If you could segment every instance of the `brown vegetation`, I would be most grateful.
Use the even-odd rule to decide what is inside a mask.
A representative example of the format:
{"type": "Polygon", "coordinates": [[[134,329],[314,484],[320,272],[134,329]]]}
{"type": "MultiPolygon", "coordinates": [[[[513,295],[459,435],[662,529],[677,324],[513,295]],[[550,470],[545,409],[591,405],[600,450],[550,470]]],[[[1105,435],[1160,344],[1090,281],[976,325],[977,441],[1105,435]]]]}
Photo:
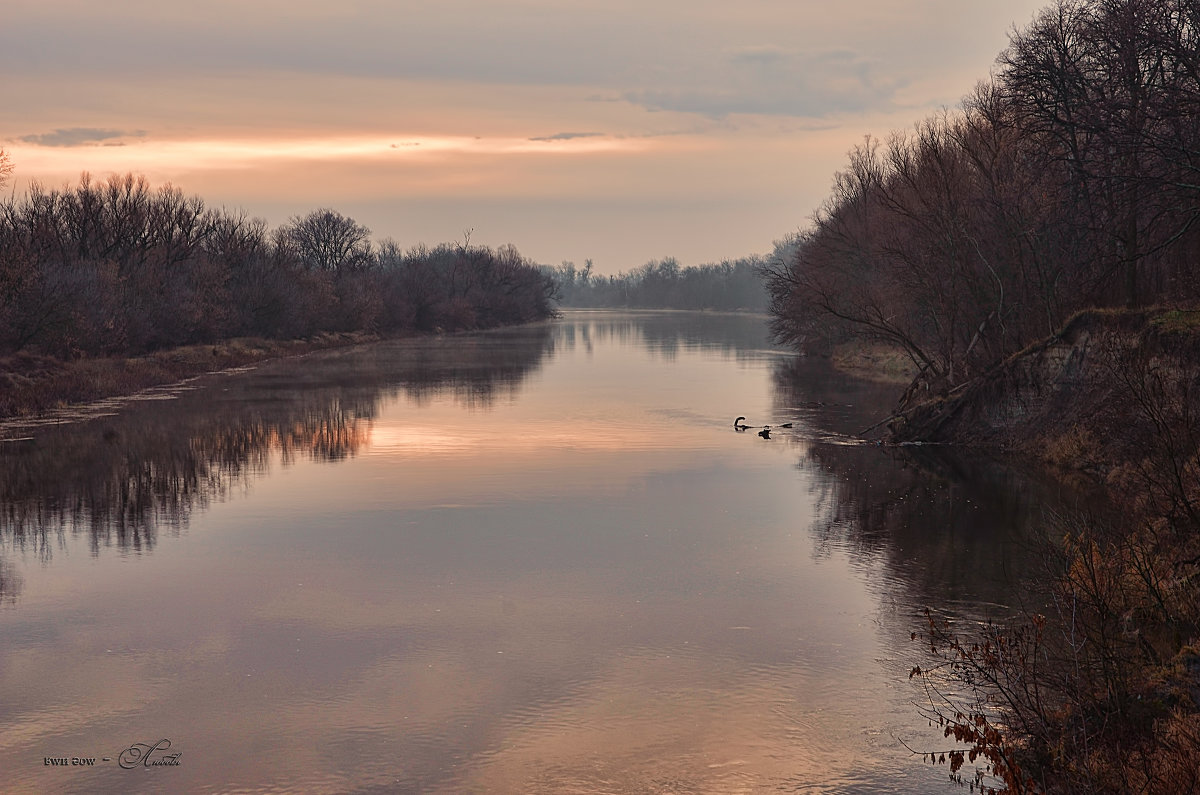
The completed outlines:
{"type": "MultiPolygon", "coordinates": [[[[212,208],[168,185],[154,190],[144,179],[127,174],[98,183],[85,174],[75,188],[49,189],[34,184],[26,196],[0,202],[0,356],[5,357],[0,386],[0,416],[133,389],[274,354],[274,350],[306,350],[329,342],[329,335],[387,335],[476,329],[543,319],[553,314],[554,280],[508,245],[497,250],[464,244],[402,250],[391,240],[374,247],[366,228],[330,209],[320,209],[270,232],[263,221],[212,208]],[[252,353],[230,340],[250,337],[274,341],[267,352],[252,353]],[[279,340],[309,340],[280,346],[279,340]]],[[[0,150],[0,184],[7,175],[10,163],[0,150]]]]}
{"type": "Polygon", "coordinates": [[[847,168],[836,176],[833,193],[815,216],[813,227],[766,270],[777,336],[802,346],[816,340],[864,336],[893,343],[910,353],[933,388],[953,389],[1014,352],[1060,328],[1068,316],[1083,308],[1200,301],[1200,279],[1193,266],[1200,243],[1194,224],[1200,212],[1200,112],[1200,69],[1194,51],[1200,36],[1200,11],[1178,0],[1059,0],[1012,40],[994,80],[976,88],[958,113],[942,113],[882,143],[871,138],[852,150],[847,168]]]}
{"type": "MultiPolygon", "coordinates": [[[[975,633],[931,616],[923,638],[939,662],[913,671],[927,683],[930,715],[946,727],[947,735],[971,746],[970,762],[981,756],[1010,791],[1179,792],[1200,788],[1200,588],[1200,427],[1200,331],[1194,312],[1174,310],[1105,310],[1079,313],[1056,335],[1012,357],[958,393],[916,405],[897,421],[898,433],[957,443],[1004,447],[1032,456],[1099,486],[1111,507],[1048,519],[1046,613],[975,633]],[[936,684],[947,674],[968,687],[951,697],[936,684]]],[[[964,758],[955,751],[947,758],[956,771],[964,758]]]]}
{"type": "Polygon", "coordinates": [[[897,410],[896,437],[1022,449],[1095,482],[1116,510],[1050,518],[1046,610],[1005,626],[960,627],[932,617],[922,636],[938,663],[913,670],[929,686],[929,713],[961,744],[937,756],[957,773],[965,761],[984,760],[991,772],[971,783],[1015,792],[1048,791],[1170,793],[1200,790],[1200,587],[1200,309],[1200,180],[1200,5],[1182,0],[1058,0],[1014,35],[993,79],[978,86],[958,112],[941,114],[881,143],[870,138],[855,150],[813,226],[768,272],[775,333],[798,346],[863,338],[901,347],[920,369],[897,410]]]}

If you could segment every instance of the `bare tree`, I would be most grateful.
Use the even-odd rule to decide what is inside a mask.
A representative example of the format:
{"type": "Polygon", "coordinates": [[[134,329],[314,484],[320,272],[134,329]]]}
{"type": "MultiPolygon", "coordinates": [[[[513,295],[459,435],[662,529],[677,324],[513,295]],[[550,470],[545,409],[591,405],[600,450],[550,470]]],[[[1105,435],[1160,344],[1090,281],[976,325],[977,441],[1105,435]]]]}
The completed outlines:
{"type": "Polygon", "coordinates": [[[319,209],[306,216],[295,216],[283,229],[307,268],[337,274],[367,270],[373,265],[372,247],[368,228],[332,209],[319,209]]]}
{"type": "Polygon", "coordinates": [[[1027,134],[1041,138],[1049,149],[1069,170],[1078,218],[1086,222],[1096,245],[1091,265],[1096,269],[1095,300],[1108,301],[1117,283],[1127,305],[1141,304],[1145,298],[1141,276],[1147,257],[1172,242],[1181,230],[1174,222],[1179,216],[1169,204],[1157,201],[1168,178],[1167,164],[1154,142],[1170,129],[1179,109],[1170,107],[1171,86],[1182,75],[1170,55],[1171,41],[1180,42],[1179,14],[1170,12],[1164,0],[1059,0],[1040,15],[1028,30],[1018,33],[1000,60],[1002,71],[999,78],[1027,134]]]}
{"type": "Polygon", "coordinates": [[[0,187],[3,187],[9,179],[14,169],[9,153],[0,147],[0,187]]]}

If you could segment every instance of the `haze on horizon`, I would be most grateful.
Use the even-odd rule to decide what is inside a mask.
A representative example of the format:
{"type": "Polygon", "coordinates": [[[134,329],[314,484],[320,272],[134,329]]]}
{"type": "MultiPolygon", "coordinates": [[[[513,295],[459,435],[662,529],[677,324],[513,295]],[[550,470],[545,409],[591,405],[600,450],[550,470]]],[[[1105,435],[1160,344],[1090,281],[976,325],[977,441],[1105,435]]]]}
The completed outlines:
{"type": "Polygon", "coordinates": [[[35,180],[52,185],[131,171],[276,224],[318,207],[331,206],[406,247],[461,239],[496,246],[509,242],[538,263],[593,259],[599,273],[613,273],[671,255],[687,266],[770,251],[772,242],[802,227],[823,200],[849,149],[867,134],[883,137],[957,101],[988,73],[1013,26],[1024,26],[1044,0],[997,4],[927,0],[903,5],[873,0],[852,5],[754,0],[742,3],[521,0],[447,0],[434,4],[392,4],[382,0],[214,2],[201,5],[144,1],[9,0],[0,34],[0,145],[12,154],[18,193],[35,180]]]}

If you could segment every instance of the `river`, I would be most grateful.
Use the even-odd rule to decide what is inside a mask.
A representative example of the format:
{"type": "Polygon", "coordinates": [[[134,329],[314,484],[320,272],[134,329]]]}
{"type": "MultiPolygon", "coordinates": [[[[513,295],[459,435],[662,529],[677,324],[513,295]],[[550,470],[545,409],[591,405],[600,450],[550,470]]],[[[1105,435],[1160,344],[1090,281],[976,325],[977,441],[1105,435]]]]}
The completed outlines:
{"type": "Polygon", "coordinates": [[[0,426],[0,787],[13,792],[489,792],[512,793],[953,792],[945,766],[930,766],[907,750],[949,747],[913,706],[922,696],[907,674],[924,653],[910,638],[926,606],[963,618],[1003,616],[1019,598],[1033,533],[1057,496],[1002,464],[861,443],[855,435],[888,413],[898,388],[854,379],[772,346],[760,316],[667,312],[569,311],[554,322],[477,334],[393,341],[262,364],[99,405],[82,416],[0,426]],[[776,427],[767,439],[732,427],[737,415],[776,427]]]}

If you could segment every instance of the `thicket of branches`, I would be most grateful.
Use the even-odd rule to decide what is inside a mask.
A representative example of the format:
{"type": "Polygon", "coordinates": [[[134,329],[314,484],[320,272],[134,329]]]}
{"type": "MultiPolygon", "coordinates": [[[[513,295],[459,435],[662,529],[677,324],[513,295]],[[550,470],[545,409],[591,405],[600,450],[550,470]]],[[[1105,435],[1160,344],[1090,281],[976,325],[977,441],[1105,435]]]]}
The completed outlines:
{"type": "Polygon", "coordinates": [[[928,712],[957,743],[933,755],[958,774],[965,763],[982,761],[988,773],[963,783],[1015,792],[1048,791],[1174,793],[1200,789],[1200,435],[1200,392],[1192,366],[1200,356],[1195,308],[1200,295],[1200,4],[1192,0],[1058,0],[1012,36],[991,79],[979,85],[957,110],[936,115],[882,142],[870,138],[856,148],[793,254],[767,269],[774,331],[796,345],[860,335],[902,347],[922,369],[917,381],[935,394],[955,390],[1035,341],[1058,332],[1070,315],[1084,308],[1160,305],[1141,340],[1098,332],[1089,351],[1099,380],[1078,387],[1099,394],[1097,415],[1064,420],[1059,455],[1081,466],[1095,459],[1119,516],[1069,515],[1047,522],[1052,539],[1043,613],[982,628],[932,615],[921,637],[936,661],[912,670],[929,690],[928,712]]]}
{"type": "Polygon", "coordinates": [[[765,262],[756,256],[713,264],[683,267],[672,257],[661,260],[649,262],[627,273],[604,277],[593,273],[590,259],[581,270],[569,261],[553,270],[563,305],[579,307],[614,307],[764,311],[767,304],[767,296],[760,272],[765,262]]]}
{"type": "Polygon", "coordinates": [[[881,142],[871,139],[856,147],[793,257],[770,268],[771,309],[778,337],[801,345],[819,338],[865,335],[900,346],[919,364],[927,381],[953,387],[1032,341],[1055,331],[1072,312],[1082,307],[1194,301],[1200,297],[1200,277],[1194,264],[1200,240],[1194,225],[1200,208],[1200,6],[1190,0],[1059,0],[1011,38],[992,79],[979,85],[957,111],[938,114],[881,142]]]}
{"type": "MultiPolygon", "coordinates": [[[[553,281],[509,245],[498,250],[464,244],[402,250],[393,241],[374,246],[367,228],[331,209],[317,210],[272,230],[261,220],[206,206],[204,201],[170,186],[152,188],[144,178],[127,175],[96,181],[84,174],[77,186],[51,190],[35,184],[24,196],[0,203],[0,354],[29,351],[61,357],[138,354],[157,349],[244,336],[299,338],[322,332],[364,330],[393,333],[470,329],[540,319],[552,315],[553,281]]],[[[8,174],[8,158],[0,158],[0,180],[8,174]]]]}
{"type": "Polygon", "coordinates": [[[1195,334],[1176,335],[1158,330],[1138,345],[1115,333],[1097,342],[1091,355],[1101,362],[1090,382],[1078,387],[1098,396],[1095,412],[1066,428],[1059,454],[1086,461],[1097,449],[1086,436],[1103,438],[1121,464],[1107,472],[1104,486],[1119,511],[1072,512],[1047,518],[1046,575],[1033,587],[1043,605],[1019,619],[980,626],[930,614],[924,631],[913,635],[927,643],[933,660],[912,670],[930,696],[924,711],[961,745],[940,756],[958,776],[965,761],[981,761],[986,765],[972,783],[1010,792],[1173,793],[1200,791],[1200,464],[1200,429],[1195,421],[1200,405],[1200,391],[1192,369],[1161,366],[1173,345],[1186,345],[1192,362],[1200,353],[1195,334]]]}

